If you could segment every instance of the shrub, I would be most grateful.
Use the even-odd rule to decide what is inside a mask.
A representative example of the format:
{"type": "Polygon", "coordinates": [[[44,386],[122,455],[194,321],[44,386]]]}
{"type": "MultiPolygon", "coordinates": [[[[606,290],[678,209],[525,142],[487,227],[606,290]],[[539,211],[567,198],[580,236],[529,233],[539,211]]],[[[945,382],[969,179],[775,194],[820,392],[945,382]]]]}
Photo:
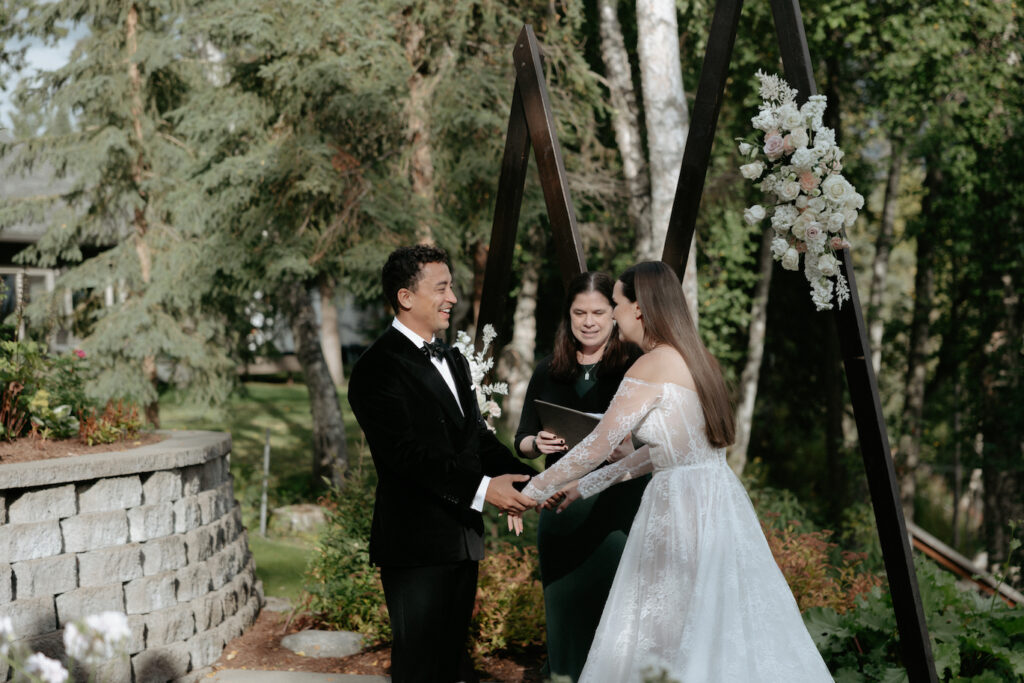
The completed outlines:
{"type": "MultiPolygon", "coordinates": [[[[965,680],[1018,682],[1024,680],[1024,607],[1012,607],[971,590],[957,588],[955,577],[919,555],[914,563],[939,681],[965,680]]],[[[805,613],[805,623],[837,681],[849,682],[905,679],[898,646],[898,635],[891,597],[887,591],[880,587],[857,599],[855,608],[843,613],[827,607],[812,608],[805,613]]]]}
{"type": "Polygon", "coordinates": [[[90,408],[80,414],[80,423],[78,429],[80,439],[88,445],[105,444],[128,439],[136,436],[143,425],[136,406],[118,400],[116,403],[112,401],[108,402],[102,414],[97,416],[95,409],[90,408]]]}
{"type": "MultiPolygon", "coordinates": [[[[357,631],[364,635],[368,643],[381,643],[390,640],[391,631],[378,570],[369,564],[369,538],[374,500],[375,477],[372,472],[356,468],[351,471],[344,490],[334,490],[320,501],[328,510],[327,521],[307,570],[303,607],[314,615],[314,622],[322,627],[357,631]]],[[[519,549],[510,543],[500,543],[492,547],[480,565],[479,582],[471,630],[477,656],[489,655],[503,649],[519,649],[545,643],[543,592],[537,576],[536,550],[532,548],[519,549]]]]}
{"type": "Polygon", "coordinates": [[[306,572],[306,593],[302,606],[312,613],[319,624],[332,629],[356,631],[364,635],[368,644],[390,640],[391,632],[378,570],[369,564],[369,538],[374,500],[374,477],[361,469],[351,471],[344,490],[334,489],[319,502],[327,508],[326,524],[306,572]]]}
{"type": "Polygon", "coordinates": [[[78,351],[60,355],[48,355],[43,346],[33,341],[0,341],[0,438],[10,440],[32,432],[44,438],[66,438],[74,435],[79,427],[75,415],[87,405],[84,389],[88,368],[84,352],[78,351]]]}
{"type": "Polygon", "coordinates": [[[475,653],[480,656],[493,654],[500,650],[522,650],[531,645],[544,645],[546,638],[543,590],[537,575],[537,554],[535,548],[518,548],[511,544],[506,544],[502,549],[488,554],[480,564],[480,574],[473,623],[475,653]]]}
{"type": "Polygon", "coordinates": [[[861,569],[866,554],[844,551],[838,552],[838,546],[829,540],[832,534],[830,530],[802,531],[799,522],[793,521],[781,528],[762,521],[762,526],[775,559],[793,592],[801,611],[814,607],[829,607],[842,614],[854,606],[856,599],[882,584],[882,577],[861,569]]]}

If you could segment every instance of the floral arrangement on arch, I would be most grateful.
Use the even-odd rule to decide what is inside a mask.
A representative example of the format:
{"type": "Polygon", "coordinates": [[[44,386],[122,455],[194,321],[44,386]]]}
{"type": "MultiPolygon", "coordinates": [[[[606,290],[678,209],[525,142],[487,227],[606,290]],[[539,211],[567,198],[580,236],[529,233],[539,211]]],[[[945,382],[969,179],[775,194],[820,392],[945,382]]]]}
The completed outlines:
{"type": "Polygon", "coordinates": [[[850,298],[849,286],[835,252],[851,246],[841,231],[853,225],[865,200],[841,173],[843,152],[836,144],[834,131],[822,124],[827,101],[824,95],[813,95],[801,107],[796,104],[797,91],[778,76],[759,72],[761,103],[759,113],[750,120],[757,132],[739,143],[739,151],[747,162],[740,167],[741,175],[757,184],[765,196],[767,208],[758,203],[744,210],[744,218],[749,225],[756,225],[769,216],[775,236],[771,244],[772,255],[785,269],[798,271],[803,254],[803,271],[810,286],[812,300],[818,311],[833,309],[833,296],[839,306],[850,298]]]}
{"type": "Polygon", "coordinates": [[[494,395],[508,395],[508,383],[500,382],[489,384],[484,384],[484,378],[494,365],[494,359],[488,355],[488,351],[497,334],[492,325],[486,324],[483,330],[482,346],[479,352],[475,350],[472,340],[467,332],[461,330],[457,332],[456,341],[453,345],[465,357],[469,364],[471,376],[480,412],[491,431],[496,431],[491,420],[501,416],[501,408],[493,398],[494,395]]]}

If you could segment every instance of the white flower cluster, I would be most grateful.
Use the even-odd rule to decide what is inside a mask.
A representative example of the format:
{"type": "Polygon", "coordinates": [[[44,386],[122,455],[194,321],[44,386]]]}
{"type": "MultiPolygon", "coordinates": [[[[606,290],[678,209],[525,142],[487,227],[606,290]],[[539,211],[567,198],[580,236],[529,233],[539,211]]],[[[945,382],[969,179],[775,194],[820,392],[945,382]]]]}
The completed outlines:
{"type": "Polygon", "coordinates": [[[0,618],[0,661],[4,661],[12,670],[14,680],[21,680],[40,681],[44,683],[65,683],[68,679],[68,672],[61,663],[40,653],[32,653],[22,644],[16,642],[11,618],[6,616],[0,618]]]}
{"type": "Polygon", "coordinates": [[[464,331],[457,332],[455,346],[469,362],[471,376],[481,414],[484,418],[489,428],[494,431],[491,419],[501,416],[501,409],[497,402],[493,399],[493,395],[508,395],[508,383],[500,382],[489,384],[483,384],[485,376],[493,366],[495,360],[487,355],[488,349],[497,334],[492,325],[486,324],[483,331],[482,346],[479,352],[475,350],[470,336],[464,331]]]}
{"type": "Polygon", "coordinates": [[[88,616],[80,622],[70,622],[65,626],[63,638],[66,652],[74,659],[86,664],[93,665],[106,661],[122,653],[131,635],[126,616],[120,612],[108,611],[100,614],[88,616]]]}
{"type": "Polygon", "coordinates": [[[797,91],[776,75],[768,75],[759,71],[761,103],[759,113],[750,120],[757,132],[751,140],[740,142],[739,151],[746,161],[739,169],[744,177],[757,183],[767,198],[768,209],[758,204],[745,209],[744,219],[753,226],[770,216],[775,235],[771,247],[773,258],[789,270],[800,270],[800,254],[804,255],[804,273],[810,285],[812,299],[818,311],[831,309],[833,296],[840,306],[851,297],[836,251],[851,247],[841,232],[853,225],[865,200],[841,174],[843,153],[836,144],[834,131],[822,124],[827,98],[816,94],[799,108],[795,102],[797,91]]]}

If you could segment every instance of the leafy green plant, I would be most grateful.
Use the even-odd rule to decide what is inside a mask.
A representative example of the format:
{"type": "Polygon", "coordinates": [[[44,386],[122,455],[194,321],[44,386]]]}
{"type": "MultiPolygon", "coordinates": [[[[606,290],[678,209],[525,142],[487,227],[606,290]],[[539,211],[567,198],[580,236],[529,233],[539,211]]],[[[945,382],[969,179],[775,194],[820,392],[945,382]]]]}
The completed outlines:
{"type": "Polygon", "coordinates": [[[344,490],[333,489],[318,502],[327,508],[326,524],[306,572],[306,593],[302,606],[314,615],[320,625],[334,629],[352,630],[363,634],[369,644],[389,640],[391,631],[378,570],[369,564],[369,538],[374,498],[374,485],[369,471],[359,468],[352,471],[344,490]]]}
{"type": "MultiPolygon", "coordinates": [[[[955,577],[925,558],[917,557],[915,563],[920,592],[939,679],[943,681],[1024,681],[1024,607],[1010,607],[1001,601],[994,602],[972,590],[963,590],[957,587],[955,577]]],[[[804,613],[805,623],[837,681],[844,683],[906,679],[899,653],[897,628],[890,594],[880,586],[857,599],[855,608],[843,613],[828,607],[811,608],[804,613]]]]}
{"type": "Polygon", "coordinates": [[[108,402],[102,414],[98,415],[93,407],[81,412],[81,420],[78,428],[80,439],[89,445],[113,443],[131,438],[137,435],[142,426],[142,422],[137,407],[122,400],[108,402]]]}
{"type": "Polygon", "coordinates": [[[0,417],[0,438],[11,440],[32,431],[43,438],[66,438],[74,435],[78,427],[76,415],[88,405],[84,390],[85,381],[89,374],[88,362],[84,352],[80,350],[58,355],[48,354],[44,346],[32,341],[1,340],[0,345],[0,389],[3,405],[0,417]]]}
{"type": "Polygon", "coordinates": [[[532,645],[543,645],[546,637],[543,589],[537,575],[536,548],[519,548],[507,543],[503,549],[488,554],[480,564],[478,589],[473,621],[475,653],[479,656],[490,655],[501,650],[522,650],[532,645]]]}

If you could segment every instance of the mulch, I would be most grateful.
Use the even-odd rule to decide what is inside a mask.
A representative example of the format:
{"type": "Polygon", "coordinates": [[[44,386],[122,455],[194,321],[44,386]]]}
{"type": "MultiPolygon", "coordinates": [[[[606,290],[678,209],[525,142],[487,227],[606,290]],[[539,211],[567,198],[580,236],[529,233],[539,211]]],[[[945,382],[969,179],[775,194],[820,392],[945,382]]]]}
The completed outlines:
{"type": "MultiPolygon", "coordinates": [[[[377,646],[351,656],[342,658],[322,658],[301,656],[281,646],[280,641],[283,636],[309,628],[310,619],[292,618],[288,614],[263,610],[253,625],[242,635],[227,644],[220,659],[212,665],[214,670],[227,669],[244,669],[375,675],[386,676],[390,674],[390,647],[386,645],[377,646]]],[[[504,683],[541,683],[544,679],[540,672],[544,656],[542,647],[536,650],[497,657],[483,657],[476,662],[478,675],[481,681],[500,681],[504,683]]]]}
{"type": "Polygon", "coordinates": [[[99,444],[90,446],[76,438],[61,440],[44,440],[36,436],[24,436],[12,442],[0,441],[0,465],[71,456],[126,450],[161,441],[168,437],[159,434],[144,432],[131,439],[108,444],[99,444]]]}

